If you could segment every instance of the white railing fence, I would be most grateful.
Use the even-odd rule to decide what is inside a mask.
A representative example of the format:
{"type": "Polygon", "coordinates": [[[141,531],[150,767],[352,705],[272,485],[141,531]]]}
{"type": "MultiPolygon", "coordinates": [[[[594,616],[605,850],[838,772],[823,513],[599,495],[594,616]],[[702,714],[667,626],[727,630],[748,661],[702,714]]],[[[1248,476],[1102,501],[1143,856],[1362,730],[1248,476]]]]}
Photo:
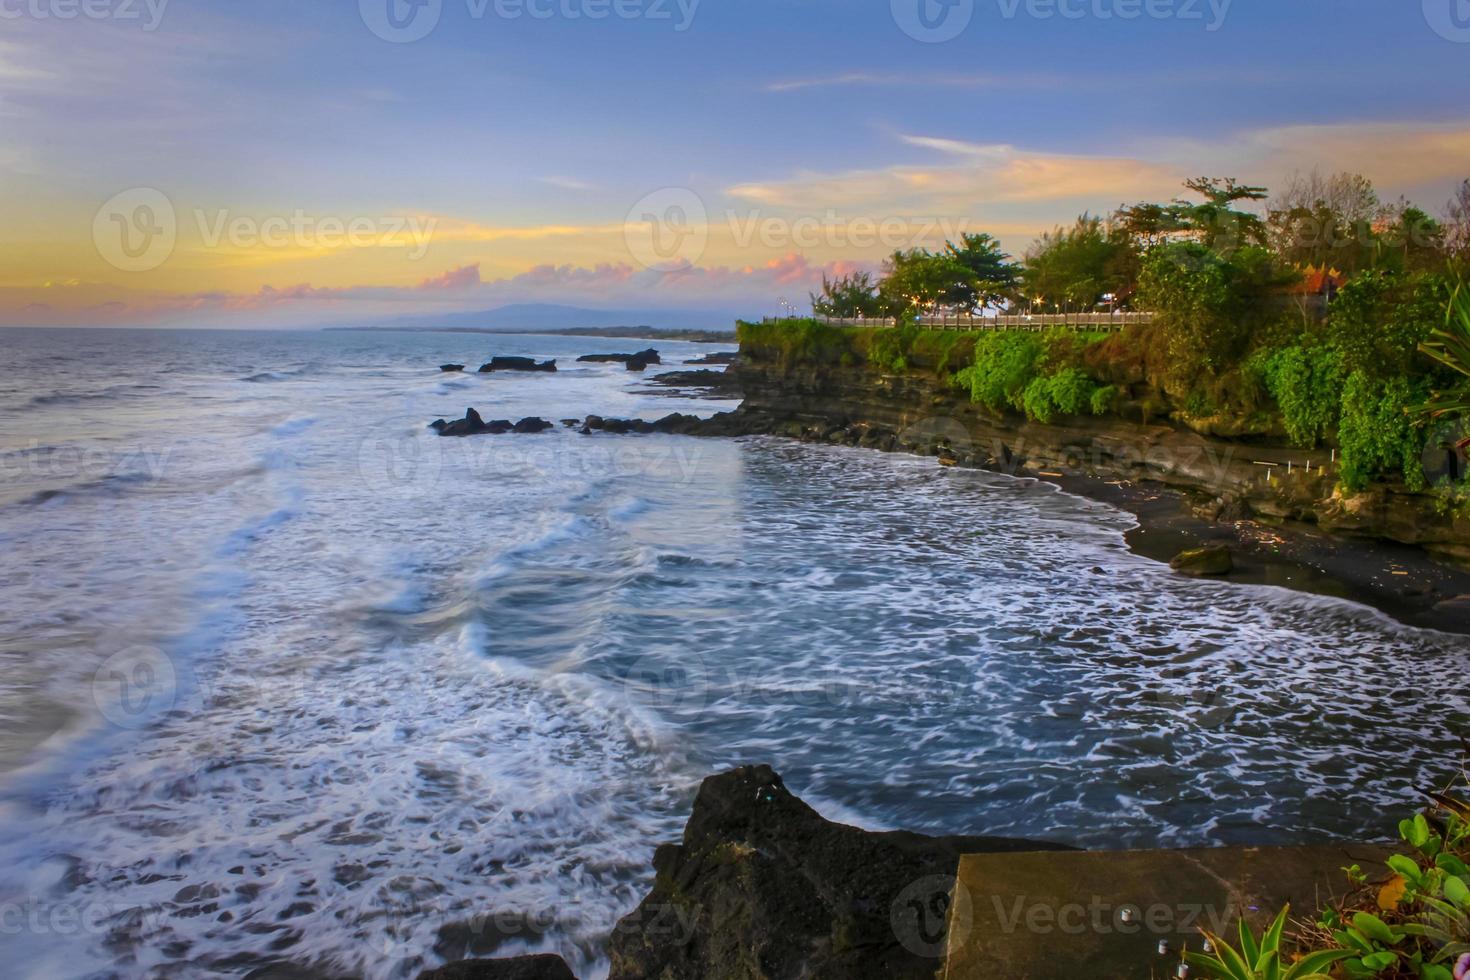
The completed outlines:
{"type": "MultiPolygon", "coordinates": [[[[1118,312],[1114,313],[1007,314],[989,317],[961,315],[921,315],[916,320],[916,325],[922,328],[972,331],[991,330],[1033,330],[1040,331],[1060,328],[1081,331],[1115,332],[1130,325],[1151,323],[1156,315],[1151,312],[1118,312]]],[[[849,318],[814,316],[809,318],[829,325],[859,327],[895,327],[898,321],[894,318],[863,317],[849,318]]],[[[787,317],[767,317],[764,322],[779,322],[787,317]]]]}

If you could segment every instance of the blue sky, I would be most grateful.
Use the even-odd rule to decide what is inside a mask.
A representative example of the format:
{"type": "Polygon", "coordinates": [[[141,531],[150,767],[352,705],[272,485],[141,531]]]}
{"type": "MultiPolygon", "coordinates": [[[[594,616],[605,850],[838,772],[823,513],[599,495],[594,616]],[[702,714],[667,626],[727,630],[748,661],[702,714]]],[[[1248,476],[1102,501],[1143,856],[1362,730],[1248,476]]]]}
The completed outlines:
{"type": "Polygon", "coordinates": [[[406,0],[283,1],[91,0],[110,16],[58,19],[70,0],[0,0],[0,250],[0,317],[6,322],[326,322],[526,300],[761,311],[787,292],[800,298],[821,272],[875,264],[894,242],[849,235],[851,221],[908,222],[904,244],[931,244],[937,226],[996,231],[1016,253],[1037,233],[1084,210],[1173,195],[1182,176],[1230,174],[1271,185],[1295,170],[1363,171],[1388,199],[1405,193],[1434,212],[1470,172],[1470,10],[1459,0],[952,0],[841,3],[824,0],[625,0],[621,18],[608,0],[500,0],[500,10],[534,3],[551,16],[507,18],[476,0],[443,0],[433,31],[412,43],[389,43],[370,29],[391,2],[408,19],[406,0]],[[120,269],[97,238],[108,199],[141,187],[162,193],[178,232],[166,259],[147,269],[120,269]],[[625,227],[645,195],[667,189],[693,194],[709,231],[675,268],[650,266],[625,227]],[[313,230],[324,219],[376,223],[379,239],[345,246],[313,230]],[[249,226],[302,213],[312,227],[288,241],[262,244],[249,226]],[[923,3],[933,25],[967,24],[952,40],[928,44],[904,33],[923,3]],[[822,225],[816,237],[738,233],[748,222],[805,220],[822,225]],[[434,225],[421,243],[391,232],[405,215],[434,225]],[[240,219],[245,235],[210,241],[206,226],[240,219]]]}

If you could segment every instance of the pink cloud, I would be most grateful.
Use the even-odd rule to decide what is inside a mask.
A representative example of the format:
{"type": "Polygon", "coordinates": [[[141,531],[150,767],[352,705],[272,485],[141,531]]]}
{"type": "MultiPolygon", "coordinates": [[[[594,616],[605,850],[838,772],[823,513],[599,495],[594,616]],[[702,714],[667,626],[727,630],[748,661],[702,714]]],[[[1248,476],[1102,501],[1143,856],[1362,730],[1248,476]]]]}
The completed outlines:
{"type": "Polygon", "coordinates": [[[482,284],[479,262],[446,271],[438,276],[425,278],[414,288],[421,291],[445,290],[446,291],[468,289],[482,284]]]}

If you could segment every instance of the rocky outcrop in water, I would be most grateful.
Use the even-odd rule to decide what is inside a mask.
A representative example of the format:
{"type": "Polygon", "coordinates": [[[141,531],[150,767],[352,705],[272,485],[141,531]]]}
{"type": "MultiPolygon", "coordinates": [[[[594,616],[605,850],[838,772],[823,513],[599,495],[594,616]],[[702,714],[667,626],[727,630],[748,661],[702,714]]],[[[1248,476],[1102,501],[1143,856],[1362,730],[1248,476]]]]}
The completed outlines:
{"type": "Polygon", "coordinates": [[[667,372],[649,379],[648,383],[666,387],[684,389],[692,388],[701,390],[701,394],[713,397],[730,398],[740,397],[741,387],[738,373],[731,371],[715,371],[704,369],[698,370],[667,372]]]}
{"type": "Polygon", "coordinates": [[[445,364],[440,366],[440,371],[444,373],[454,373],[463,372],[466,366],[462,364],[445,364]]]}
{"type": "Polygon", "coordinates": [[[537,362],[533,358],[521,357],[500,356],[481,366],[478,373],[490,373],[504,371],[535,372],[546,372],[551,373],[557,371],[557,363],[555,359],[543,362],[537,362]]]}
{"type": "Polygon", "coordinates": [[[661,846],[654,855],[656,883],[644,902],[618,925],[610,942],[611,980],[738,978],[745,980],[806,977],[854,980],[865,978],[932,978],[940,963],[934,954],[936,938],[942,946],[947,900],[961,853],[1068,849],[1061,845],[993,837],[931,837],[905,832],[872,832],[830,822],[790,792],[778,774],[764,765],[744,767],[703,781],[681,843],[661,846]]]}
{"type": "Polygon", "coordinates": [[[699,358],[685,360],[685,365],[731,365],[739,362],[740,356],[738,352],[719,352],[711,353],[699,358]]]}
{"type": "Polygon", "coordinates": [[[662,363],[659,351],[651,348],[639,352],[631,353],[595,354],[578,357],[578,362],[595,363],[623,363],[631,369],[642,370],[651,365],[662,363]],[[635,363],[640,366],[634,368],[635,363]]]}
{"type": "Polygon", "coordinates": [[[430,427],[436,430],[439,435],[449,437],[462,437],[478,435],[500,435],[509,433],[524,434],[535,434],[554,428],[553,424],[537,417],[530,417],[517,422],[506,420],[494,420],[486,423],[474,408],[468,408],[464,419],[451,421],[440,419],[430,422],[430,427]]]}

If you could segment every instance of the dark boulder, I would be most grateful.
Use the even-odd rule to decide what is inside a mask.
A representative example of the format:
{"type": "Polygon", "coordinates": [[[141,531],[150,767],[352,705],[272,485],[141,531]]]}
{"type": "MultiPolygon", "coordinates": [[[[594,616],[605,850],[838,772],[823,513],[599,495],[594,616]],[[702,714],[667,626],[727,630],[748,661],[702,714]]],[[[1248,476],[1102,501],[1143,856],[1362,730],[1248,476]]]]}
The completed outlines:
{"type": "Polygon", "coordinates": [[[1183,574],[1194,576],[1215,576],[1229,574],[1234,568],[1231,550],[1222,544],[1186,550],[1175,556],[1170,563],[1171,568],[1183,574]]]}
{"type": "Polygon", "coordinates": [[[709,354],[703,357],[684,361],[688,365],[727,365],[736,363],[741,355],[737,352],[718,352],[709,354]]]}
{"type": "Polygon", "coordinates": [[[441,436],[454,437],[476,435],[486,431],[486,426],[478,412],[472,408],[468,408],[465,418],[435,426],[441,436]]]}
{"type": "Polygon", "coordinates": [[[460,364],[446,364],[440,366],[440,371],[444,373],[455,373],[464,371],[466,365],[460,364]]]}
{"type": "Polygon", "coordinates": [[[659,846],[654,858],[656,882],[641,906],[618,924],[610,940],[611,980],[655,977],[670,980],[716,977],[765,978],[932,978],[942,963],[933,956],[933,936],[908,934],[920,928],[909,906],[920,902],[943,908],[962,853],[1068,849],[1061,845],[995,837],[931,837],[905,832],[878,833],[829,822],[791,793],[770,766],[748,766],[704,780],[680,844],[659,846]]]}
{"type": "Polygon", "coordinates": [[[531,434],[542,432],[554,428],[553,424],[537,417],[527,418],[515,423],[504,419],[485,422],[474,408],[469,408],[464,419],[448,422],[441,419],[430,423],[430,427],[436,429],[441,436],[468,436],[484,434],[499,435],[510,433],[531,434]]]}
{"type": "Polygon", "coordinates": [[[531,358],[525,357],[495,357],[480,368],[480,373],[490,373],[500,371],[542,372],[557,372],[557,363],[555,359],[544,362],[538,362],[531,358]]]}
{"type": "Polygon", "coordinates": [[[437,969],[425,971],[419,974],[418,980],[577,980],[561,956],[543,954],[504,959],[469,960],[449,964],[437,969]]]}
{"type": "Polygon", "coordinates": [[[650,364],[662,364],[661,357],[656,349],[649,348],[639,352],[630,354],[624,353],[586,355],[578,358],[578,362],[601,363],[623,363],[630,366],[635,361],[639,362],[644,366],[635,369],[640,370],[650,364]]]}

